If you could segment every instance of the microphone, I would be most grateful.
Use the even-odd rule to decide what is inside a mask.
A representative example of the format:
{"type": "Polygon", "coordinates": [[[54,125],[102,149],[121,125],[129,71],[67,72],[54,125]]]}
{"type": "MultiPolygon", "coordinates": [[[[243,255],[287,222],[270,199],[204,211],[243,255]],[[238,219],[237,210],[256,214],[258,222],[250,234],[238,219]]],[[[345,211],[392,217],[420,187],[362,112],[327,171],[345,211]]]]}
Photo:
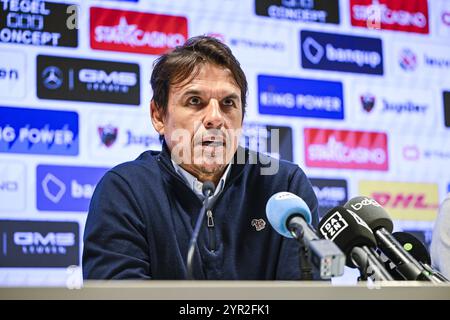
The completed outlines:
{"type": "Polygon", "coordinates": [[[425,280],[432,281],[432,280],[425,270],[402,246],[392,235],[393,224],[387,212],[382,208],[380,204],[373,199],[366,197],[359,196],[351,199],[343,206],[346,208],[356,213],[370,228],[374,234],[379,248],[396,267],[396,269],[402,276],[405,280],[425,280]]]}
{"type": "Polygon", "coordinates": [[[410,253],[425,269],[436,282],[450,282],[447,278],[438,271],[431,267],[431,259],[430,255],[425,246],[421,241],[411,234],[406,232],[396,232],[391,235],[403,246],[406,251],[410,253]]]}
{"type": "Polygon", "coordinates": [[[376,240],[374,235],[367,224],[359,217],[354,213],[344,207],[338,206],[329,211],[322,219],[319,224],[318,229],[319,233],[326,239],[332,240],[347,256],[346,265],[352,268],[359,268],[361,276],[360,280],[367,280],[368,276],[374,281],[390,281],[394,279],[384,267],[374,249],[376,246],[376,240]]]}
{"type": "Polygon", "coordinates": [[[194,280],[193,271],[193,259],[196,247],[197,240],[202,224],[204,217],[206,212],[211,209],[211,205],[210,199],[214,192],[215,188],[214,184],[210,181],[204,181],[202,188],[202,192],[205,197],[203,204],[196,222],[194,230],[192,236],[190,240],[188,252],[187,257],[187,276],[189,280],[194,280]]]}
{"type": "Polygon", "coordinates": [[[325,279],[342,275],[344,271],[345,257],[339,248],[332,241],[324,239],[320,239],[310,225],[311,221],[311,213],[309,208],[303,199],[292,193],[288,192],[280,192],[271,196],[266,205],[266,211],[267,217],[270,223],[275,230],[284,237],[297,239],[306,248],[307,258],[319,272],[320,278],[325,279]]]}

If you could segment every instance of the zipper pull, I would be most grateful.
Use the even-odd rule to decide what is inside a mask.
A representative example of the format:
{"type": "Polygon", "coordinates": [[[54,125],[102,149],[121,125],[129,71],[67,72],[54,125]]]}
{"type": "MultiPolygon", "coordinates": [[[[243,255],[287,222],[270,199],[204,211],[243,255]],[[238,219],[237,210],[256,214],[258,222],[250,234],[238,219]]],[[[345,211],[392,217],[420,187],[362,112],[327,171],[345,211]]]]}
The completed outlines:
{"type": "Polygon", "coordinates": [[[214,227],[214,223],[213,214],[211,210],[208,210],[207,213],[207,226],[210,227],[214,227]]]}

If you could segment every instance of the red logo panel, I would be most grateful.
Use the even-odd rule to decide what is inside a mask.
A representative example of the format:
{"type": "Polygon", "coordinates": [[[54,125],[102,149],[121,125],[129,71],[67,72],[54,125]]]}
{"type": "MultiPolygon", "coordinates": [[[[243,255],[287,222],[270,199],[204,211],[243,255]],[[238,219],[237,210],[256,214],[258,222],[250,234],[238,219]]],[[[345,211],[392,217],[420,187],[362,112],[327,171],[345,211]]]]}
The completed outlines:
{"type": "Polygon", "coordinates": [[[388,158],[387,137],[386,133],[357,131],[339,130],[312,128],[304,128],[305,150],[305,161],[307,166],[312,167],[330,168],[375,170],[388,171],[388,158]]]}
{"type": "Polygon", "coordinates": [[[90,44],[93,49],[128,52],[159,55],[182,44],[187,40],[188,34],[187,20],[186,17],[146,13],[142,12],[128,11],[91,7],[90,10],[90,44]]]}

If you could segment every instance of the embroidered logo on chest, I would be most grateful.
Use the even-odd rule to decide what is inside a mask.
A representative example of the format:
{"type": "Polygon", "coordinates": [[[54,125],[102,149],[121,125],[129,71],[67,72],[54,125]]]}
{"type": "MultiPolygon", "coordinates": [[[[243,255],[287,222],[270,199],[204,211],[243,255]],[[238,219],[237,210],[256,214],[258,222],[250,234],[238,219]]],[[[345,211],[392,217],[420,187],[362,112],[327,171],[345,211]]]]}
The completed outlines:
{"type": "Polygon", "coordinates": [[[260,231],[264,229],[266,225],[266,222],[262,219],[253,219],[251,222],[251,226],[255,227],[256,231],[260,231]]]}

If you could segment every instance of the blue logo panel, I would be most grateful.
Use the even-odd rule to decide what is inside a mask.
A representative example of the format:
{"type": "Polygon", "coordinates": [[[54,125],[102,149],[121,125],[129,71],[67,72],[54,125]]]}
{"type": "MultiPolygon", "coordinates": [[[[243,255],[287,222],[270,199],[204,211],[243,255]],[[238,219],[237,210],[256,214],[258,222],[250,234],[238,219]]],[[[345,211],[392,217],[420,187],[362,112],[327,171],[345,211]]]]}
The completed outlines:
{"type": "Polygon", "coordinates": [[[308,69],[313,69],[335,71],[380,75],[384,74],[383,61],[382,43],[381,39],[346,35],[306,31],[301,31],[300,35],[301,39],[301,63],[303,68],[308,69]]]}
{"type": "Polygon", "coordinates": [[[258,77],[259,113],[264,114],[282,115],[289,116],[336,119],[344,119],[344,109],[343,88],[342,83],[331,81],[321,81],[317,80],[259,75],[258,77]]]}
{"type": "Polygon", "coordinates": [[[87,212],[89,207],[90,200],[94,191],[96,185],[109,168],[56,166],[46,165],[39,165],[37,168],[36,186],[37,194],[37,209],[43,211],[74,211],[87,212]]]}
{"type": "Polygon", "coordinates": [[[0,107],[0,152],[8,153],[37,154],[76,156],[79,152],[79,139],[78,116],[77,112],[60,111],[36,109],[0,107]]]}

